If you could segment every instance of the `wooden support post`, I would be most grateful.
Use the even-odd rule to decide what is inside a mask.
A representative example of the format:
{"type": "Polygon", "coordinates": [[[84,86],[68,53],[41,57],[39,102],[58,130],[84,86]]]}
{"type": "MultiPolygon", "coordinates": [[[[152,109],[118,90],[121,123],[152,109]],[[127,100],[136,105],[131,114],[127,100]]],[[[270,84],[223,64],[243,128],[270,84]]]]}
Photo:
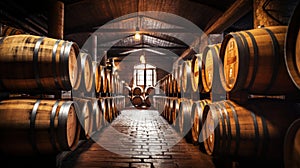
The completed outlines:
{"type": "Polygon", "coordinates": [[[91,51],[92,52],[90,52],[92,57],[92,61],[96,61],[98,64],[100,62],[97,57],[97,35],[92,34],[91,37],[91,49],[90,47],[91,51]]]}
{"type": "Polygon", "coordinates": [[[257,28],[263,26],[271,26],[288,25],[289,19],[296,5],[298,0],[253,0],[254,28],[257,28]]]}
{"type": "Polygon", "coordinates": [[[49,12],[48,21],[48,33],[49,37],[55,38],[58,39],[63,39],[64,33],[64,3],[60,1],[54,0],[50,0],[49,5],[48,14],[49,12]]]}

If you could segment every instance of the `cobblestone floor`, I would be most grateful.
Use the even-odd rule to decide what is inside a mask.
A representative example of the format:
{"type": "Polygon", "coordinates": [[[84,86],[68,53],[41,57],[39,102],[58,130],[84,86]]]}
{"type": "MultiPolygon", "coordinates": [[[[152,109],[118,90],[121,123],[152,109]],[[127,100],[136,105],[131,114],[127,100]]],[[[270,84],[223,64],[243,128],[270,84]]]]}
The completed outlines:
{"type": "Polygon", "coordinates": [[[211,168],[215,167],[211,157],[200,152],[198,147],[186,142],[185,139],[181,138],[171,126],[159,115],[158,111],[152,110],[134,110],[123,110],[119,116],[112,122],[112,124],[100,132],[95,133],[88,141],[80,146],[61,162],[61,168],[67,168],[110,167],[123,167],[154,168],[174,168],[178,167],[191,168],[211,168]]]}

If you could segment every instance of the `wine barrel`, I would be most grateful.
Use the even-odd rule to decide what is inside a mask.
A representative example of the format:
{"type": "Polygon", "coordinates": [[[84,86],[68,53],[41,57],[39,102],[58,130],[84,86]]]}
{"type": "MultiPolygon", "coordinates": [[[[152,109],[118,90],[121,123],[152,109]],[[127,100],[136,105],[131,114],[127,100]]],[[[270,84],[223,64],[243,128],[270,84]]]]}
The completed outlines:
{"type": "Polygon", "coordinates": [[[145,95],[144,102],[146,106],[147,107],[151,107],[153,104],[153,96],[149,95],[147,95],[146,97],[145,95]]]}
{"type": "Polygon", "coordinates": [[[285,63],[289,74],[292,80],[298,89],[300,89],[300,28],[299,30],[300,25],[299,21],[300,13],[300,2],[295,9],[292,16],[291,17],[289,22],[288,27],[287,33],[285,41],[285,63]]]}
{"type": "Polygon", "coordinates": [[[75,109],[75,104],[71,101],[56,100],[36,99],[10,99],[8,100],[4,100],[0,102],[0,137],[1,135],[0,144],[0,149],[3,154],[16,155],[57,154],[60,152],[74,150],[77,146],[79,140],[80,130],[80,126],[75,109]]]}
{"type": "Polygon", "coordinates": [[[300,108],[299,104],[281,100],[259,99],[255,99],[248,101],[247,105],[241,106],[229,100],[222,101],[206,105],[203,112],[203,137],[205,149],[207,154],[218,157],[227,156],[237,160],[254,160],[266,162],[272,161],[278,161],[282,163],[283,155],[283,146],[284,136],[288,127],[295,119],[299,117],[299,112],[300,108]]]}
{"type": "Polygon", "coordinates": [[[102,114],[102,110],[101,110],[99,105],[100,101],[96,99],[94,100],[92,100],[92,114],[91,112],[93,126],[93,130],[92,130],[93,132],[98,131],[100,131],[102,127],[103,123],[102,114]]]}
{"type": "Polygon", "coordinates": [[[284,60],[284,43],[287,30],[287,26],[271,26],[269,27],[259,28],[227,34],[222,42],[220,52],[220,56],[224,66],[223,65],[225,80],[225,84],[224,88],[229,92],[233,92],[242,90],[246,90],[250,93],[257,94],[282,94],[293,93],[296,89],[285,67],[284,60]]]}
{"type": "Polygon", "coordinates": [[[200,134],[202,127],[202,120],[203,112],[205,105],[209,104],[212,102],[208,99],[206,99],[202,100],[194,101],[192,106],[191,111],[192,115],[191,115],[193,120],[192,131],[192,143],[195,145],[199,145],[200,152],[201,151],[205,153],[205,150],[203,144],[203,140],[200,136],[200,134]]]}
{"type": "Polygon", "coordinates": [[[100,84],[100,93],[106,93],[107,89],[107,83],[106,79],[105,66],[100,65],[100,70],[99,68],[100,74],[100,82],[99,80],[100,84]]]}
{"type": "Polygon", "coordinates": [[[189,60],[187,60],[183,62],[182,67],[181,79],[182,93],[185,98],[189,98],[190,94],[192,91],[191,81],[192,77],[191,68],[191,61],[189,60]]]}
{"type": "Polygon", "coordinates": [[[143,88],[140,86],[134,86],[132,90],[132,92],[133,96],[138,95],[142,95],[143,93],[143,88]]]}
{"type": "Polygon", "coordinates": [[[161,115],[164,110],[165,105],[166,101],[166,97],[162,96],[153,96],[154,105],[154,109],[155,107],[161,115]]]}
{"type": "Polygon", "coordinates": [[[181,97],[182,87],[182,81],[181,76],[182,78],[182,71],[183,73],[182,68],[182,64],[178,64],[177,70],[178,72],[177,71],[178,76],[176,77],[177,83],[177,97],[181,98],[179,97],[181,97]]]}
{"type": "Polygon", "coordinates": [[[76,108],[77,115],[80,123],[82,127],[81,132],[80,138],[81,140],[85,140],[89,139],[93,131],[93,127],[92,112],[93,106],[91,101],[87,99],[77,98],[76,97],[72,100],[74,100],[74,103],[78,106],[75,106],[76,108]]]}
{"type": "Polygon", "coordinates": [[[132,96],[132,88],[129,86],[123,86],[123,95],[126,96],[132,96]]]}
{"type": "Polygon", "coordinates": [[[106,92],[107,94],[111,94],[112,92],[112,85],[111,81],[112,83],[111,78],[111,70],[110,70],[107,68],[105,68],[105,76],[106,80],[105,78],[106,84],[106,92]]]}
{"type": "Polygon", "coordinates": [[[300,118],[296,120],[289,126],[289,127],[285,135],[284,142],[284,167],[287,168],[295,168],[300,167],[300,118]]]}
{"type": "Polygon", "coordinates": [[[192,127],[191,111],[192,101],[192,100],[184,98],[182,98],[180,103],[179,104],[179,108],[178,121],[179,119],[178,126],[178,130],[180,135],[186,138],[187,141],[190,141],[191,139],[190,131],[192,127]]]}
{"type": "Polygon", "coordinates": [[[131,100],[132,104],[136,107],[141,107],[142,106],[144,102],[142,96],[138,95],[134,95],[136,96],[133,96],[131,100]]]}
{"type": "Polygon", "coordinates": [[[44,37],[29,35],[12,35],[12,36],[1,37],[0,52],[0,90],[5,91],[44,91],[71,90],[77,80],[78,68],[76,63],[77,56],[79,52],[79,48],[76,43],[44,37]]]}
{"type": "Polygon", "coordinates": [[[107,117],[108,115],[108,120],[107,120],[110,124],[112,122],[114,118],[113,111],[111,104],[111,102],[110,97],[106,97],[104,100],[105,104],[106,108],[105,106],[107,117]]]}
{"type": "Polygon", "coordinates": [[[223,85],[221,80],[224,79],[223,74],[222,67],[223,67],[219,56],[219,52],[221,45],[221,43],[217,43],[219,44],[210,45],[206,46],[203,51],[203,60],[204,66],[202,70],[202,76],[203,86],[204,92],[210,92],[212,91],[213,85],[215,85],[214,89],[216,90],[217,89],[224,90],[223,87],[223,85]]]}
{"type": "Polygon", "coordinates": [[[99,105],[100,109],[102,112],[102,119],[103,125],[104,127],[108,125],[109,117],[109,116],[106,103],[105,99],[107,98],[99,98],[99,103],[100,103],[99,105]]]}
{"type": "Polygon", "coordinates": [[[145,89],[145,95],[148,95],[153,96],[155,93],[155,88],[152,86],[147,86],[145,89]]]}
{"type": "Polygon", "coordinates": [[[172,74],[168,74],[167,82],[168,86],[167,84],[168,88],[167,94],[168,92],[167,96],[172,97],[173,97],[173,80],[174,82],[173,75],[172,74]]]}
{"type": "Polygon", "coordinates": [[[100,69],[100,65],[95,61],[92,62],[93,71],[93,75],[94,79],[93,79],[95,87],[95,92],[98,93],[99,93],[101,88],[101,84],[100,69]]]}
{"type": "Polygon", "coordinates": [[[5,25],[2,26],[2,31],[0,32],[1,34],[0,36],[7,36],[14,35],[25,34],[25,31],[21,30],[23,29],[20,29],[13,27],[5,25]]]}
{"type": "Polygon", "coordinates": [[[88,97],[93,97],[93,93],[95,92],[93,88],[96,86],[94,84],[93,69],[91,57],[88,53],[81,53],[79,54],[79,58],[77,61],[77,66],[80,67],[78,75],[78,79],[76,83],[76,84],[72,90],[73,91],[73,95],[77,97],[83,97],[81,96],[88,97]]]}
{"type": "Polygon", "coordinates": [[[180,98],[176,98],[172,100],[172,104],[171,115],[172,126],[176,129],[179,129],[177,128],[178,126],[178,121],[179,109],[179,105],[181,101],[181,99],[180,98]]]}
{"type": "Polygon", "coordinates": [[[201,53],[202,54],[197,54],[193,56],[191,64],[191,69],[192,77],[191,75],[192,81],[191,79],[192,87],[193,92],[197,92],[202,93],[203,91],[202,77],[203,61],[203,54],[201,53]]]}

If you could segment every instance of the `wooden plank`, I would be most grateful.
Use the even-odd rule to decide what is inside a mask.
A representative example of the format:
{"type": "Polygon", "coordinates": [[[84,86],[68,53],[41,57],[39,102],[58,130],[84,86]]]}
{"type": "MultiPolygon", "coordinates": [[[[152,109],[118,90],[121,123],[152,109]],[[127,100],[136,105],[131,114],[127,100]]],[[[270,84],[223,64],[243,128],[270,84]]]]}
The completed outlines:
{"type": "Polygon", "coordinates": [[[207,34],[216,33],[221,33],[237,21],[251,10],[253,9],[253,0],[238,0],[233,4],[224,12],[222,16],[218,18],[216,22],[215,22],[210,26],[206,27],[204,32],[207,34]]]}

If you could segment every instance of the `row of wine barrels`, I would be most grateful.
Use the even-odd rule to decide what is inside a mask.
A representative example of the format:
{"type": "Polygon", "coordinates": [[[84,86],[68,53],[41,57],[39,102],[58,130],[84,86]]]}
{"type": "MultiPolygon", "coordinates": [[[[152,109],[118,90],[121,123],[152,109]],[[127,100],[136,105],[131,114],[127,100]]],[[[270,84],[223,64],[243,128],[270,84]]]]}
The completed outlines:
{"type": "Polygon", "coordinates": [[[26,34],[26,32],[24,30],[17,28],[11,26],[3,25],[1,28],[0,36],[8,36],[13,35],[26,34]]]}
{"type": "Polygon", "coordinates": [[[158,110],[158,112],[162,115],[163,112],[165,107],[166,101],[167,98],[164,96],[159,96],[161,95],[157,96],[155,96],[157,95],[153,96],[153,107],[158,110]]]}
{"type": "Polygon", "coordinates": [[[13,35],[11,36],[1,37],[0,52],[0,91],[36,91],[71,90],[75,85],[78,78],[78,68],[76,62],[79,52],[79,48],[76,43],[73,42],[32,35],[13,35]]]}
{"type": "Polygon", "coordinates": [[[1,137],[0,150],[5,153],[15,155],[24,155],[47,154],[56,154],[62,151],[68,151],[73,150],[77,147],[81,128],[76,114],[75,105],[73,101],[38,99],[11,99],[7,100],[0,101],[0,130],[1,137]]]}
{"type": "Polygon", "coordinates": [[[300,25],[299,21],[300,13],[300,3],[298,3],[298,4],[294,11],[292,16],[291,17],[289,22],[288,27],[285,44],[285,63],[289,74],[293,82],[299,90],[300,88],[300,28],[299,30],[300,25]]]}
{"type": "Polygon", "coordinates": [[[250,93],[257,94],[284,94],[296,92],[298,90],[294,85],[287,71],[284,61],[284,46],[287,29],[287,26],[271,26],[232,33],[227,34],[222,42],[220,52],[220,56],[223,64],[225,81],[225,88],[227,92],[235,92],[241,90],[246,90],[250,93]]]}
{"type": "Polygon", "coordinates": [[[300,167],[300,126],[300,118],[296,120],[291,124],[286,132],[284,140],[284,167],[287,168],[293,168],[300,167]]]}
{"type": "Polygon", "coordinates": [[[209,155],[220,157],[224,156],[228,156],[234,159],[253,160],[263,161],[267,162],[272,161],[280,161],[282,164],[283,156],[283,147],[285,135],[290,124],[300,116],[300,108],[299,104],[281,100],[259,99],[252,99],[254,100],[249,100],[247,105],[242,106],[230,100],[228,100],[212,103],[205,106],[203,113],[203,129],[201,135],[204,145],[206,153],[209,155]]]}
{"type": "Polygon", "coordinates": [[[153,103],[153,96],[148,96],[150,95],[145,96],[141,95],[135,95],[131,97],[131,102],[133,106],[138,107],[151,107],[153,103]]]}

